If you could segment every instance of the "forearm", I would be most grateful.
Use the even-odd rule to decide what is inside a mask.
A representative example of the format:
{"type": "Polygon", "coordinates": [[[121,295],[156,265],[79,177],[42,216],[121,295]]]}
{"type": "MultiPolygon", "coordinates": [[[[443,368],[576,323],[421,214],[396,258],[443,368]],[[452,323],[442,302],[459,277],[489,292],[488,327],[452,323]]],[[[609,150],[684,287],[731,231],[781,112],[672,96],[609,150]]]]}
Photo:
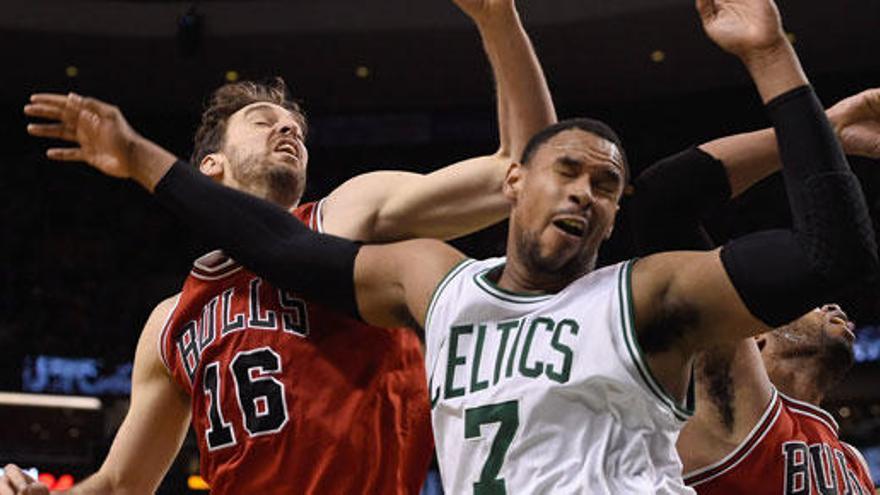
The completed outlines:
{"type": "Polygon", "coordinates": [[[499,89],[499,102],[500,118],[499,127],[503,129],[502,136],[509,136],[509,156],[518,160],[529,139],[540,130],[556,122],[557,118],[551,95],[542,68],[527,34],[515,9],[511,9],[485,19],[476,21],[487,54],[492,65],[493,73],[499,89]]]}
{"type": "Polygon", "coordinates": [[[130,493],[134,494],[136,492],[129,490],[127,491],[113,484],[108,476],[99,471],[73,487],[69,490],[61,492],[54,491],[51,493],[62,493],[66,495],[103,495],[108,494],[121,495],[126,493],[130,493]]]}
{"type": "Polygon", "coordinates": [[[722,261],[731,280],[751,313],[773,327],[791,321],[832,296],[846,285],[872,277],[877,271],[877,250],[870,219],[860,187],[850,169],[818,100],[809,86],[804,86],[777,97],[768,103],[768,111],[776,132],[793,223],[792,231],[784,233],[762,233],[734,241],[722,250],[722,261]]]}
{"type": "Polygon", "coordinates": [[[353,315],[357,313],[354,297],[353,278],[354,259],[359,248],[357,244],[337,237],[315,233],[286,211],[264,200],[215,183],[182,162],[177,162],[162,179],[155,189],[156,198],[211,243],[223,249],[236,260],[280,288],[296,291],[353,315]]]}

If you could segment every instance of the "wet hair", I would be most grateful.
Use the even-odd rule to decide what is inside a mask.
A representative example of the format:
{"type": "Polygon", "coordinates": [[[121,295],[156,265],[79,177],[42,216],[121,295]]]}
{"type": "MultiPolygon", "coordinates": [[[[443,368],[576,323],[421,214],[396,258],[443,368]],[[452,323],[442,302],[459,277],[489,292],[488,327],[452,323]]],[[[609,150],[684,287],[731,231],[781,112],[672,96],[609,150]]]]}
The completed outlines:
{"type": "Polygon", "coordinates": [[[558,134],[566,130],[577,129],[593,134],[616,145],[621,154],[624,169],[625,179],[630,177],[629,165],[626,156],[622,141],[614,130],[608,125],[598,120],[587,118],[576,118],[561,121],[542,130],[533,136],[529,141],[523,151],[520,161],[521,164],[528,166],[530,161],[540,148],[544,144],[558,134]]]}
{"type": "Polygon", "coordinates": [[[202,114],[201,121],[194,138],[194,146],[190,161],[197,167],[208,154],[218,152],[221,148],[224,141],[228,120],[234,113],[251,104],[259,102],[266,102],[276,104],[291,112],[305,133],[307,129],[305,114],[298,103],[290,98],[285,82],[280,76],[262,82],[246,81],[225,84],[213,92],[202,114]]]}

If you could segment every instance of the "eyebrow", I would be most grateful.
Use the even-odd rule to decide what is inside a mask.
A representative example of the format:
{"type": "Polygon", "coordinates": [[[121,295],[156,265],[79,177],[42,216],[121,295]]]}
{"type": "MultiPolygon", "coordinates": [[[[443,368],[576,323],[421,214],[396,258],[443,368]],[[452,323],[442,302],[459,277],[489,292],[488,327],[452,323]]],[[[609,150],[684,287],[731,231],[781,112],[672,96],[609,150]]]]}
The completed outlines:
{"type": "Polygon", "coordinates": [[[583,167],[584,161],[574,157],[567,155],[563,155],[557,159],[557,163],[570,167],[583,167]]]}
{"type": "Polygon", "coordinates": [[[256,105],[252,106],[245,111],[244,116],[246,117],[255,112],[261,111],[272,110],[274,109],[273,105],[266,103],[261,103],[256,105]]]}

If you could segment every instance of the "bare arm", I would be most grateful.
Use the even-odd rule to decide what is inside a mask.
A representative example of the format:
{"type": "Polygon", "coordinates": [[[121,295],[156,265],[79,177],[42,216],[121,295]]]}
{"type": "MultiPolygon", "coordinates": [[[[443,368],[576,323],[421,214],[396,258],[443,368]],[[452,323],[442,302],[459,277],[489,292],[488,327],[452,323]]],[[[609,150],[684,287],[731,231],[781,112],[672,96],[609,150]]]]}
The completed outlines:
{"type": "Polygon", "coordinates": [[[677,448],[683,464],[685,473],[710,465],[720,460],[735,449],[752,430],[768,407],[772,394],[772,386],[754,339],[748,338],[737,342],[719,345],[700,354],[694,365],[696,406],[694,416],[690,418],[679,436],[677,448]]]}
{"type": "Polygon", "coordinates": [[[355,261],[354,278],[357,302],[360,314],[365,321],[378,326],[412,326],[423,329],[427,311],[435,289],[448,272],[465,258],[463,254],[446,244],[435,240],[414,240],[385,245],[364,246],[359,252],[355,261]]]}
{"type": "Polygon", "coordinates": [[[420,237],[446,239],[458,237],[481,229],[505,218],[508,213],[508,205],[501,193],[501,186],[508,166],[518,158],[531,136],[556,121],[556,115],[541,67],[511,0],[456,0],[457,4],[477,23],[496,80],[500,137],[499,149],[493,154],[465,160],[426,175],[402,172],[383,171],[366,174],[353,178],[332,192],[323,203],[323,223],[326,232],[361,241],[389,241],[420,237]]]}
{"type": "Polygon", "coordinates": [[[70,494],[142,494],[155,492],[179,450],[189,426],[191,410],[189,398],[173,381],[159,356],[157,343],[165,321],[175,302],[174,298],[161,302],[152,313],[141,335],[135,357],[132,381],[132,396],[129,410],[117,433],[107,457],[98,472],[72,488],[70,494]]]}
{"type": "MultiPolygon", "coordinates": [[[[731,193],[734,198],[759,181],[780,169],[781,165],[775,132],[771,128],[725,137],[699,145],[701,149],[724,163],[730,183],[731,193]]],[[[847,155],[880,158],[880,88],[872,88],[842,100],[827,110],[827,115],[847,155]]]]}
{"type": "Polygon", "coordinates": [[[778,325],[803,314],[831,292],[874,273],[877,264],[876,245],[862,194],[805,78],[792,48],[783,35],[777,9],[771,0],[697,0],[705,30],[714,41],[743,60],[765,102],[778,134],[788,195],[794,221],[793,230],[761,233],[734,241],[723,249],[709,252],[671,252],[651,256],[638,262],[631,277],[637,332],[651,367],[668,391],[682,398],[694,354],[718,345],[733,342],[766,330],[769,324],[778,325]]]}

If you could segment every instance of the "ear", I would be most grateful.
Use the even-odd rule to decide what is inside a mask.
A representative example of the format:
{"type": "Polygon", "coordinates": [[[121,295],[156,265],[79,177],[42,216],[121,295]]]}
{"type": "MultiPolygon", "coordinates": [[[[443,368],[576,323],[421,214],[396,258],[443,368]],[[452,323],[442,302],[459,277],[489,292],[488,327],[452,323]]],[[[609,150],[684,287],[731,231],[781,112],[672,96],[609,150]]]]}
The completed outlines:
{"type": "Polygon", "coordinates": [[[200,172],[215,180],[222,181],[224,174],[224,164],[226,160],[225,156],[220,153],[213,153],[205,156],[199,166],[200,172]]]}
{"type": "Polygon", "coordinates": [[[616,222],[616,216],[620,209],[620,205],[619,203],[615,206],[614,221],[611,222],[604,236],[604,240],[608,240],[612,236],[616,222]]]}
{"type": "Polygon", "coordinates": [[[502,189],[503,194],[508,201],[515,204],[522,187],[523,175],[525,171],[523,166],[516,162],[512,162],[508,168],[504,181],[502,189]]]}

